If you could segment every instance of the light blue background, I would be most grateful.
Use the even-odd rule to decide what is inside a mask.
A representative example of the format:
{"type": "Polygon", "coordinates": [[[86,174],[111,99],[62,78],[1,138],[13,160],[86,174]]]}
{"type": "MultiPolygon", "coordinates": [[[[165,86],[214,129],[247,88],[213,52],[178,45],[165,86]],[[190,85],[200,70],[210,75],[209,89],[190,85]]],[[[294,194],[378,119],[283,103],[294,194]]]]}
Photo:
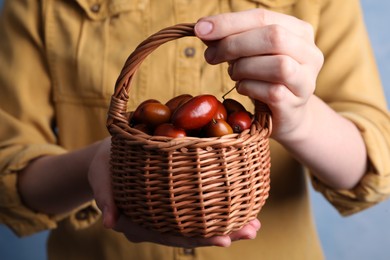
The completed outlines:
{"type": "MultiPolygon", "coordinates": [[[[320,194],[312,192],[313,207],[315,215],[319,233],[327,259],[332,260],[364,260],[368,259],[377,260],[386,260],[390,259],[390,201],[387,201],[367,210],[349,217],[345,218],[340,217],[332,207],[324,200],[320,194]]],[[[388,100],[390,99],[390,1],[386,0],[361,0],[364,9],[366,22],[377,59],[380,71],[388,100]]],[[[0,260],[42,260],[46,259],[45,252],[45,243],[48,232],[43,232],[26,238],[20,239],[16,237],[6,228],[0,225],[0,260]]],[[[0,0],[1,5],[4,0],[0,0]]]]}

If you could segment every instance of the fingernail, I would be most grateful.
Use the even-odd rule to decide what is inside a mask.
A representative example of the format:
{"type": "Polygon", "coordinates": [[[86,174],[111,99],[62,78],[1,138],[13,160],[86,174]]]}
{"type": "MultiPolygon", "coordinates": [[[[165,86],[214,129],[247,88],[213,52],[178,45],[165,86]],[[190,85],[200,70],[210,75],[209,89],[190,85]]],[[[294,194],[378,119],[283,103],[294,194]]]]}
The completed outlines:
{"type": "Polygon", "coordinates": [[[259,231],[261,227],[261,226],[260,222],[256,227],[256,231],[259,231]]]}
{"type": "Polygon", "coordinates": [[[206,35],[210,33],[213,29],[213,24],[211,22],[205,21],[201,21],[197,23],[195,27],[196,30],[199,35],[206,35]]]}
{"type": "Polygon", "coordinates": [[[248,224],[250,225],[254,228],[255,228],[256,231],[260,231],[259,230],[261,226],[261,224],[259,220],[257,219],[256,219],[252,221],[248,224]]]}
{"type": "Polygon", "coordinates": [[[224,239],[223,241],[220,241],[214,245],[220,247],[225,247],[225,248],[230,246],[232,241],[229,239],[224,239]]]}

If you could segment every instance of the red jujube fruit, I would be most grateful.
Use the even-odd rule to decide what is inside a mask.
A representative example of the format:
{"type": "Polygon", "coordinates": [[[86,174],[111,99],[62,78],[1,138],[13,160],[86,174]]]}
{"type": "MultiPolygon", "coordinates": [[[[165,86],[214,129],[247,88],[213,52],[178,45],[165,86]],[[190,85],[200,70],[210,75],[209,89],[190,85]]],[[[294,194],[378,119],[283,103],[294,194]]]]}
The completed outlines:
{"type": "Polygon", "coordinates": [[[234,112],[228,116],[228,120],[227,121],[228,123],[232,128],[235,133],[239,133],[246,129],[250,128],[252,121],[252,119],[250,115],[247,111],[236,111],[238,112],[234,112]]]}
{"type": "Polygon", "coordinates": [[[211,121],[217,110],[218,105],[218,101],[215,96],[206,94],[202,95],[196,96],[192,98],[178,108],[177,108],[171,118],[171,122],[176,126],[185,130],[190,130],[197,129],[201,128],[211,121]]]}
{"type": "Polygon", "coordinates": [[[186,134],[185,130],[177,127],[170,123],[165,123],[156,127],[156,128],[153,135],[156,136],[165,136],[175,138],[181,137],[185,137],[186,135],[186,134]]]}

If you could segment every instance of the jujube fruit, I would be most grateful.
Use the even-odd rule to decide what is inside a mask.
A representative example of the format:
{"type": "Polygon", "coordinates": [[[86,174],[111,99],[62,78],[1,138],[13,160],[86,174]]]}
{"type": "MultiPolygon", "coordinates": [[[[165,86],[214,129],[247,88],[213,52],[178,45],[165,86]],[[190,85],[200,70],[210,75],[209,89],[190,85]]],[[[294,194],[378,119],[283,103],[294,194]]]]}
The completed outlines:
{"type": "Polygon", "coordinates": [[[146,100],[145,100],[139,104],[132,114],[130,119],[130,123],[133,124],[141,123],[142,121],[143,114],[140,113],[144,111],[140,108],[144,107],[142,106],[149,103],[159,103],[161,102],[155,99],[148,99],[146,100]]]}
{"type": "Polygon", "coordinates": [[[154,127],[159,125],[165,123],[169,122],[171,115],[170,109],[165,105],[161,103],[154,102],[150,102],[139,106],[134,113],[133,118],[137,115],[137,117],[136,121],[140,123],[143,123],[151,127],[154,127]]]}
{"type": "Polygon", "coordinates": [[[246,109],[241,103],[236,100],[229,98],[225,99],[224,98],[223,102],[222,102],[226,110],[228,115],[233,113],[235,112],[242,111],[246,111],[246,109]]]}
{"type": "Polygon", "coordinates": [[[212,119],[204,128],[204,132],[207,137],[220,137],[228,134],[232,134],[233,132],[233,130],[231,126],[223,119],[212,119]]]}
{"type": "Polygon", "coordinates": [[[177,127],[170,123],[164,123],[162,124],[157,126],[154,131],[154,136],[165,136],[174,138],[183,137],[187,136],[185,130],[177,127]]]}
{"type": "Polygon", "coordinates": [[[223,102],[218,101],[217,111],[216,112],[214,116],[212,117],[215,119],[222,119],[227,120],[227,111],[225,107],[222,103],[223,102]]]}
{"type": "Polygon", "coordinates": [[[143,132],[144,133],[148,134],[149,135],[153,134],[152,133],[151,129],[146,124],[142,123],[137,123],[139,124],[136,124],[132,127],[143,132]]]}
{"type": "Polygon", "coordinates": [[[170,108],[172,115],[176,109],[181,105],[191,99],[193,96],[189,94],[182,94],[180,95],[175,97],[166,102],[165,105],[166,105],[170,108]]]}
{"type": "Polygon", "coordinates": [[[209,122],[210,122],[217,111],[218,101],[215,96],[206,94],[202,95],[196,96],[192,98],[178,108],[177,108],[171,118],[171,122],[176,126],[184,129],[185,130],[189,130],[201,128],[209,122]]]}
{"type": "Polygon", "coordinates": [[[228,120],[227,121],[228,123],[232,128],[235,133],[239,133],[251,127],[252,119],[250,115],[247,111],[236,111],[238,112],[234,112],[228,116],[228,120]]]}

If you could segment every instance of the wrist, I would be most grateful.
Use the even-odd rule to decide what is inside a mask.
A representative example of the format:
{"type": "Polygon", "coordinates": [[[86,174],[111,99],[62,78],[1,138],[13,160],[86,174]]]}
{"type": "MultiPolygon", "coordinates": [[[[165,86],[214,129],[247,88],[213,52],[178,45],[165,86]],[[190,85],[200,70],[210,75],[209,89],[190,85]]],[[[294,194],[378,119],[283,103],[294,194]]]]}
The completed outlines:
{"type": "Polygon", "coordinates": [[[274,131],[272,135],[274,139],[286,148],[290,150],[302,143],[306,140],[312,135],[316,111],[315,101],[316,97],[312,96],[308,101],[306,105],[300,109],[295,113],[291,113],[287,119],[283,119],[278,122],[279,126],[274,127],[274,131]],[[283,126],[288,124],[288,127],[283,126]]]}
{"type": "Polygon", "coordinates": [[[93,193],[88,181],[88,169],[99,144],[98,142],[87,147],[75,151],[60,155],[40,157],[33,161],[22,171],[18,174],[18,187],[20,195],[24,203],[33,210],[48,214],[61,214],[71,210],[94,198],[93,193]]]}

